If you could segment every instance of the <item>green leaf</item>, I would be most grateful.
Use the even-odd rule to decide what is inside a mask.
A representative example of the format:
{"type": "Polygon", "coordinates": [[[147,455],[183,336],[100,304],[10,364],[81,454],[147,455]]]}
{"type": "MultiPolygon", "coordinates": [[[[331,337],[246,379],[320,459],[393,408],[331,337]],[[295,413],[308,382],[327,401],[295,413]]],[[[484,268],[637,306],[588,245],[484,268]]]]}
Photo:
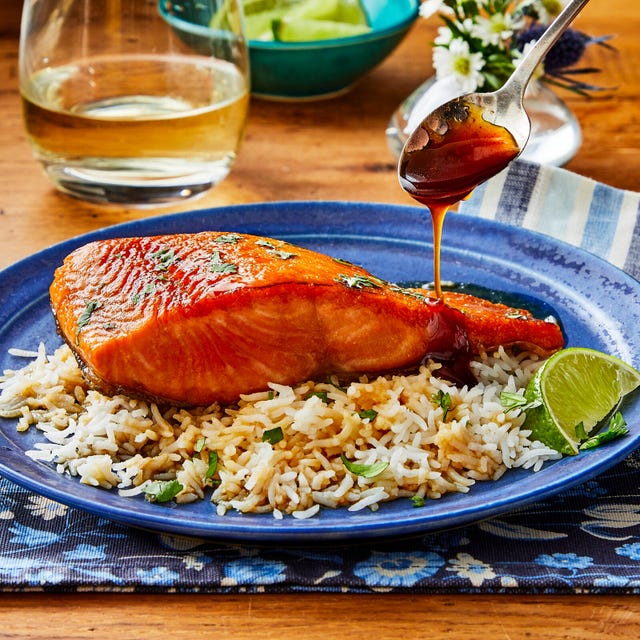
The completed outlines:
{"type": "Polygon", "coordinates": [[[619,411],[611,419],[607,430],[599,433],[589,438],[579,446],[579,450],[584,450],[594,448],[618,438],[627,435],[629,431],[626,426],[626,422],[619,411]]]}
{"type": "Polygon", "coordinates": [[[304,398],[306,400],[314,396],[320,398],[325,404],[329,404],[328,393],[325,391],[315,391],[307,394],[304,398]]]}
{"type": "Polygon", "coordinates": [[[283,250],[279,250],[274,248],[266,251],[266,252],[275,257],[279,258],[283,260],[287,260],[292,258],[297,257],[297,254],[283,250]]]}
{"type": "Polygon", "coordinates": [[[523,411],[539,406],[542,404],[541,400],[534,400],[529,402],[520,394],[509,392],[501,392],[500,397],[500,403],[507,412],[518,407],[523,411]]]}
{"type": "Polygon", "coordinates": [[[223,261],[219,251],[214,251],[211,256],[211,264],[210,268],[211,272],[223,274],[228,274],[237,273],[238,269],[236,265],[232,263],[228,263],[223,261]]]}
{"type": "Polygon", "coordinates": [[[271,444],[275,444],[284,439],[283,431],[281,427],[276,427],[269,430],[264,431],[262,437],[262,442],[268,442],[271,444]]]}
{"type": "Polygon", "coordinates": [[[369,409],[367,410],[363,410],[358,412],[359,417],[364,420],[365,419],[369,419],[367,420],[372,421],[377,417],[378,413],[378,412],[373,409],[369,409]]]}
{"type": "Polygon", "coordinates": [[[179,260],[172,248],[163,248],[151,254],[151,258],[157,261],[158,263],[154,270],[161,271],[166,271],[173,264],[179,260]]]}
{"type": "Polygon", "coordinates": [[[464,0],[459,3],[463,11],[465,16],[475,16],[479,14],[479,8],[477,0],[464,0]]]}
{"type": "Polygon", "coordinates": [[[588,439],[588,435],[584,426],[584,423],[581,421],[576,425],[575,429],[576,437],[580,442],[584,441],[588,439]]]}
{"type": "Polygon", "coordinates": [[[360,289],[363,288],[379,288],[382,286],[382,282],[376,279],[357,274],[355,275],[340,274],[336,279],[336,281],[346,285],[347,287],[360,289]]]}
{"type": "Polygon", "coordinates": [[[236,244],[240,240],[240,236],[236,234],[224,234],[215,238],[214,242],[219,243],[236,244]]]}
{"type": "Polygon", "coordinates": [[[153,481],[148,483],[144,488],[145,499],[151,502],[164,503],[173,499],[182,491],[183,487],[177,480],[170,480],[168,481],[153,481]]]}
{"type": "Polygon", "coordinates": [[[206,438],[204,437],[200,437],[197,441],[194,447],[194,452],[196,453],[200,453],[203,449],[206,443],[206,438]]]}
{"type": "Polygon", "coordinates": [[[218,454],[214,451],[210,451],[208,459],[208,468],[205,474],[205,479],[209,479],[213,477],[217,470],[218,460],[218,454]]]}
{"type": "Polygon", "coordinates": [[[412,502],[414,507],[423,507],[426,503],[424,497],[418,495],[414,495],[411,499],[412,502]]]}
{"type": "Polygon", "coordinates": [[[370,465],[353,462],[349,461],[344,454],[341,454],[341,459],[347,470],[356,475],[366,478],[372,478],[381,474],[389,465],[389,463],[384,461],[380,461],[370,465]]]}
{"type": "Polygon", "coordinates": [[[92,314],[98,309],[102,306],[102,302],[93,300],[86,302],[85,309],[78,319],[77,323],[76,334],[76,345],[78,342],[78,338],[81,331],[89,322],[92,314]]]}
{"type": "Polygon", "coordinates": [[[452,400],[450,394],[441,390],[432,396],[432,400],[436,406],[442,407],[443,416],[442,414],[442,420],[445,420],[452,403],[452,400]]]}

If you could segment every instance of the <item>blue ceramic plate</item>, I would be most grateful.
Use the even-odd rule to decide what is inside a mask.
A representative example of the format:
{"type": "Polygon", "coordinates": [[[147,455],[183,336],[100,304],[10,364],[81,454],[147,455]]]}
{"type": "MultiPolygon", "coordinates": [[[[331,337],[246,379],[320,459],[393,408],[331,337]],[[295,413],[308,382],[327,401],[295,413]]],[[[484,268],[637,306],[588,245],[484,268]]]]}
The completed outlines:
{"type": "MultiPolygon", "coordinates": [[[[603,447],[549,464],[537,473],[519,470],[507,472],[498,482],[479,483],[467,494],[452,494],[418,509],[407,499],[384,504],[376,513],[326,509],[313,519],[299,521],[289,516],[277,521],[270,515],[242,515],[231,513],[219,518],[209,501],[180,506],[160,505],[81,485],[76,480],[56,473],[52,466],[30,460],[23,452],[31,448],[38,435],[34,430],[22,435],[16,432],[14,420],[0,420],[0,474],[33,491],[66,504],[130,525],[169,533],[245,542],[332,542],[392,536],[406,536],[482,520],[544,498],[586,480],[625,458],[640,442],[640,402],[632,397],[622,408],[632,433],[603,447]]],[[[48,306],[48,289],[54,269],[68,252],[88,241],[106,237],[214,230],[239,231],[280,238],[363,265],[378,276],[393,281],[430,280],[432,247],[429,214],[419,207],[352,203],[295,202],[237,206],[170,215],[128,223],[69,240],[22,261],[0,273],[0,367],[16,368],[25,363],[6,354],[9,347],[33,349],[43,340],[50,351],[60,344],[48,306]]],[[[444,226],[443,277],[534,297],[552,306],[563,324],[570,345],[601,349],[640,367],[640,284],[599,258],[542,235],[480,219],[450,213],[444,226]]]]}

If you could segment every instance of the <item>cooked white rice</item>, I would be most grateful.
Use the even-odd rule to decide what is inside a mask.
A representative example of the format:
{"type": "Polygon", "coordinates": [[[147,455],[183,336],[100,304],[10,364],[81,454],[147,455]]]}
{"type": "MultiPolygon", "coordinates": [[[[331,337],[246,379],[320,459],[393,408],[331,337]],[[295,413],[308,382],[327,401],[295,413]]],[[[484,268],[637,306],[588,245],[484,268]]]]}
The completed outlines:
{"type": "Polygon", "coordinates": [[[403,497],[438,498],[449,492],[467,492],[476,481],[497,480],[507,469],[520,467],[538,471],[544,462],[561,457],[556,451],[529,439],[530,432],[521,428],[525,417],[518,408],[507,412],[500,403],[501,391],[521,392],[541,362],[536,356],[527,353],[513,354],[501,349],[470,363],[478,382],[474,387],[457,387],[434,376],[440,365],[430,362],[414,375],[398,375],[359,380],[345,388],[329,383],[305,382],[295,388],[274,384],[265,392],[242,396],[237,405],[225,407],[215,405],[195,410],[168,408],[119,395],[110,398],[88,388],[69,348],[64,345],[48,356],[42,344],[37,352],[12,351],[31,360],[23,369],[5,371],[0,381],[0,416],[16,419],[19,432],[34,426],[45,436],[26,454],[34,459],[54,463],[59,473],[78,477],[81,483],[118,491],[125,496],[137,496],[153,480],[177,480],[183,488],[175,499],[180,503],[210,498],[220,516],[230,509],[246,512],[271,512],[277,519],[288,513],[301,519],[315,515],[321,507],[375,510],[381,502],[403,497]],[[352,462],[369,465],[380,462],[389,463],[381,473],[370,479],[347,470],[342,455],[352,462]],[[450,395],[452,403],[443,420],[443,410],[433,398],[441,391],[450,395]],[[275,444],[263,440],[264,432],[280,427],[284,438],[275,444]],[[209,452],[217,452],[218,464],[214,478],[207,478],[209,452]]]}

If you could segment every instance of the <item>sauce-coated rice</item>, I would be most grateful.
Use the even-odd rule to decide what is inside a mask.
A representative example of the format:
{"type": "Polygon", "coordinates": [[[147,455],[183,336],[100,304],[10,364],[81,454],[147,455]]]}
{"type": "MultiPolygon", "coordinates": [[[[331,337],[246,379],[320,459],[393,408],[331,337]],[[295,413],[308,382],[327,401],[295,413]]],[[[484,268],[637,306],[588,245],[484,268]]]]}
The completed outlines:
{"type": "Polygon", "coordinates": [[[42,345],[37,353],[13,352],[32,359],[24,368],[5,372],[1,381],[0,416],[17,419],[17,430],[40,429],[43,437],[27,455],[54,464],[58,472],[77,476],[82,483],[119,491],[124,496],[139,495],[150,480],[178,480],[182,487],[177,502],[211,499],[220,516],[230,509],[246,512],[272,512],[278,519],[287,513],[300,518],[313,516],[321,507],[376,508],[380,502],[405,497],[439,498],[449,492],[467,492],[476,481],[498,479],[509,468],[520,467],[538,470],[546,460],[557,459],[561,455],[538,442],[531,442],[522,426],[524,415],[517,409],[506,412],[500,402],[501,391],[521,392],[541,362],[528,353],[512,354],[502,349],[471,363],[478,382],[475,386],[458,388],[434,375],[440,365],[430,362],[415,374],[363,379],[344,388],[328,383],[306,382],[294,388],[275,384],[267,391],[242,397],[238,405],[191,410],[165,408],[123,396],[107,397],[87,388],[70,349],[64,345],[48,356],[42,345]],[[360,464],[389,463],[381,473],[370,478],[349,471],[342,458],[360,464]],[[209,455],[215,450],[219,461],[213,478],[207,478],[209,455]],[[437,399],[439,392],[450,395],[451,405],[445,415],[437,399]],[[270,443],[280,428],[282,440],[270,443]]]}

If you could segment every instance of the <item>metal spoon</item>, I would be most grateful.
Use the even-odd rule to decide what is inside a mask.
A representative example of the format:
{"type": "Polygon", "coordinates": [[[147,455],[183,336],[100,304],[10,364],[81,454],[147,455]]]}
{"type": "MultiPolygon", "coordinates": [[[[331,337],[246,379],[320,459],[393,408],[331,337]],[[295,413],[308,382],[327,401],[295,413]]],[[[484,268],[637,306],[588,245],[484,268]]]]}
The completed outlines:
{"type": "Polygon", "coordinates": [[[589,0],[572,0],[548,27],[535,45],[531,48],[502,88],[492,93],[471,93],[448,102],[426,117],[407,139],[399,160],[399,179],[402,187],[412,196],[428,206],[435,202],[453,204],[467,196],[477,185],[501,171],[524,149],[531,131],[531,123],[523,104],[525,90],[534,72],[546,54],[589,0]],[[492,133],[486,125],[486,137],[481,136],[476,140],[469,138],[466,157],[457,159],[467,165],[454,172],[456,185],[452,184],[451,166],[444,162],[443,154],[428,153],[434,146],[434,137],[446,143],[446,135],[455,123],[458,141],[464,136],[464,126],[470,111],[477,114],[480,110],[483,120],[496,128],[492,133]],[[494,159],[475,147],[486,143],[486,138],[498,134],[499,128],[510,134],[502,137],[515,144],[514,152],[498,154],[494,159]]]}
{"type": "Polygon", "coordinates": [[[440,280],[440,248],[444,218],[450,206],[469,196],[476,186],[500,172],[523,151],[530,135],[531,123],[523,103],[525,90],[535,70],[546,54],[589,0],[572,0],[548,27],[535,45],[531,48],[502,88],[492,93],[474,93],[449,101],[427,116],[409,136],[400,155],[398,173],[400,184],[407,193],[430,209],[433,225],[434,267],[434,281],[436,297],[443,298],[440,280]]]}

